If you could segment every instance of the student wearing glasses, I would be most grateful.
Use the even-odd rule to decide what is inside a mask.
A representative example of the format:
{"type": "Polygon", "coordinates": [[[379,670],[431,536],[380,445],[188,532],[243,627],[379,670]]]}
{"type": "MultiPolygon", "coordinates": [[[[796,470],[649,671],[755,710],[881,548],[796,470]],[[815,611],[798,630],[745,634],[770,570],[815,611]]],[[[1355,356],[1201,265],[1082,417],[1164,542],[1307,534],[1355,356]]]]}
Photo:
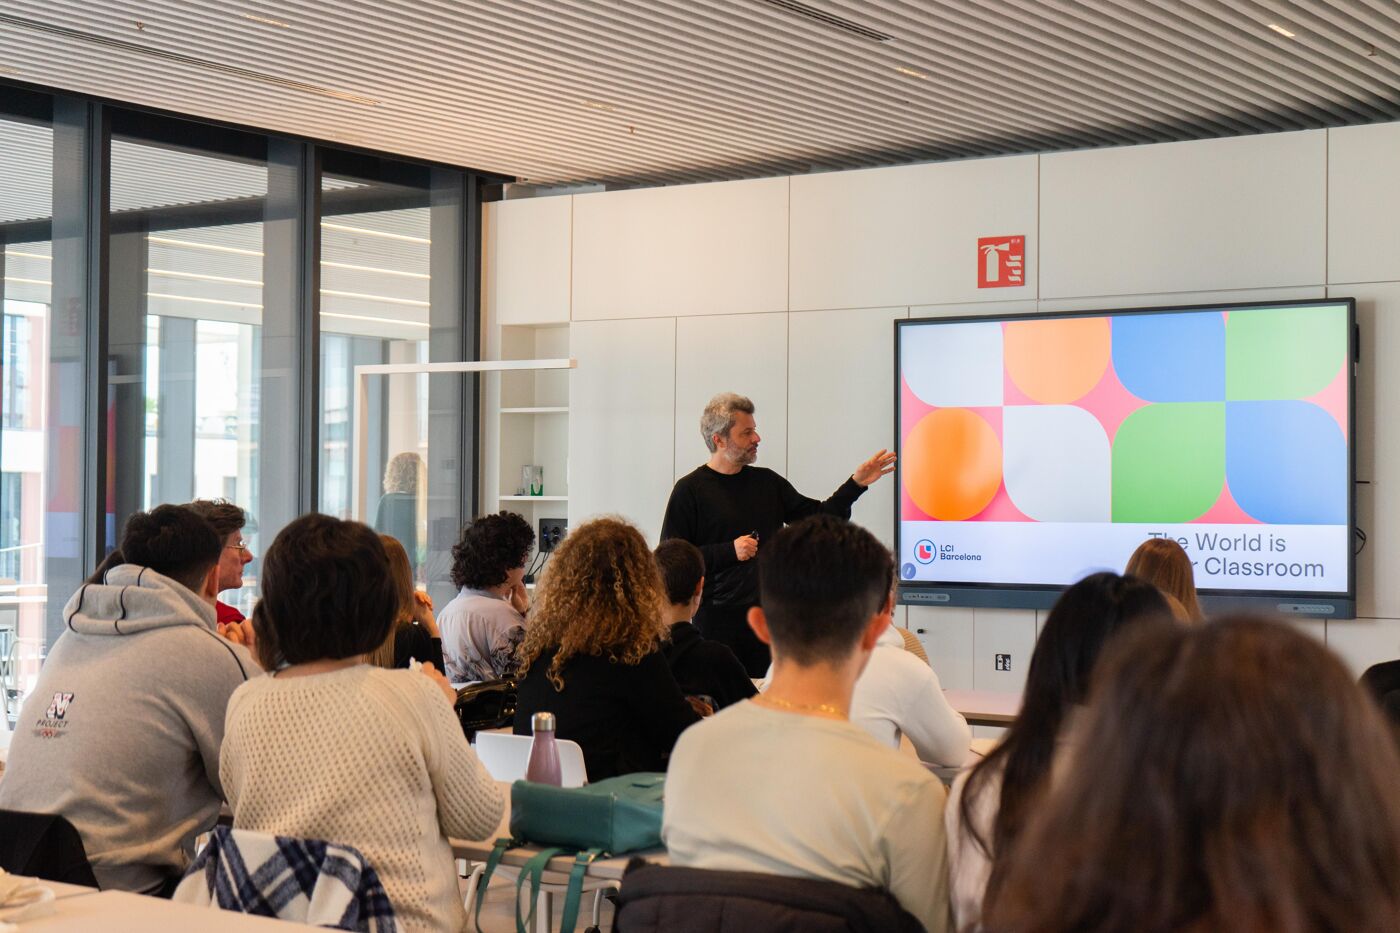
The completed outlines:
{"type": "MultiPolygon", "coordinates": [[[[243,568],[253,560],[253,555],[243,538],[243,530],[248,521],[247,513],[241,507],[222,499],[197,499],[186,506],[211,525],[219,536],[223,545],[219,565],[218,592],[240,589],[243,585],[243,568]]],[[[220,627],[243,622],[246,617],[238,609],[220,600],[216,602],[217,620],[220,627]]]]}

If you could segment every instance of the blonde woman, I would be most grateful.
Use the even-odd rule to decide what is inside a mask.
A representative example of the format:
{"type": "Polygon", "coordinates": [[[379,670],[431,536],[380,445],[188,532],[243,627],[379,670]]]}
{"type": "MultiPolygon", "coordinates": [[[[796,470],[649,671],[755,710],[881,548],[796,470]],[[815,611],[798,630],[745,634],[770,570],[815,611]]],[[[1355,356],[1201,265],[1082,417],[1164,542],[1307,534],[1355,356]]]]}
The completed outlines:
{"type": "Polygon", "coordinates": [[[1191,560],[1179,543],[1169,538],[1150,538],[1137,548],[1128,562],[1125,573],[1155,585],[1168,597],[1174,614],[1181,622],[1195,623],[1204,619],[1197,597],[1191,560]]]}
{"type": "Polygon", "coordinates": [[[411,659],[424,663],[431,662],[437,671],[443,670],[443,654],[440,633],[434,618],[431,599],[426,594],[416,589],[408,556],[402,544],[392,536],[379,535],[388,558],[398,605],[392,632],[382,645],[369,656],[370,662],[384,668],[408,668],[411,659]]]}
{"type": "Polygon", "coordinates": [[[681,732],[701,717],[678,687],[661,649],[669,631],[663,613],[667,601],[654,557],[637,529],[621,519],[601,518],[586,523],[571,532],[556,551],[536,595],[520,651],[521,676],[514,732],[529,735],[533,713],[547,711],[556,714],[556,736],[581,744],[590,781],[637,771],[665,771],[668,755],[681,732]]]}

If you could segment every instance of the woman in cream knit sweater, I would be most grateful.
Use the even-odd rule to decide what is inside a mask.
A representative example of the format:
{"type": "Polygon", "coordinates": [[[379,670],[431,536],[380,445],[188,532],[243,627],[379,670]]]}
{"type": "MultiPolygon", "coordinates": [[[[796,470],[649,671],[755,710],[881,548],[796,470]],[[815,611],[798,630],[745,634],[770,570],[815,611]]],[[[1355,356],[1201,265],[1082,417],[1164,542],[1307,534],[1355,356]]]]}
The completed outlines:
{"type": "Polygon", "coordinates": [[[367,526],[312,513],[293,522],[281,532],[263,557],[263,595],[253,614],[257,653],[270,675],[246,682],[230,699],[219,772],[238,829],[330,841],[358,848],[378,873],[403,930],[462,930],[467,925],[448,837],[485,838],[498,829],[504,798],[466,742],[452,709],[453,690],[429,664],[422,671],[382,669],[364,664],[364,656],[390,637],[397,601],[383,545],[367,526]]]}

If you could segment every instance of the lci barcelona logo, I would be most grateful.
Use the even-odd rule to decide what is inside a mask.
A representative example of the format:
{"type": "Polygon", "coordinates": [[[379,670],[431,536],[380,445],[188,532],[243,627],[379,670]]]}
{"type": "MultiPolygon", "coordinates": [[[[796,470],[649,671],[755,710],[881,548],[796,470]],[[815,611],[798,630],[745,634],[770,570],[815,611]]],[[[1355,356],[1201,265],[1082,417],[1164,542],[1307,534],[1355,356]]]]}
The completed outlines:
{"type": "Polygon", "coordinates": [[[916,543],[914,551],[914,556],[919,563],[927,565],[933,562],[936,558],[937,553],[936,548],[933,542],[927,539],[922,539],[916,543]]]}

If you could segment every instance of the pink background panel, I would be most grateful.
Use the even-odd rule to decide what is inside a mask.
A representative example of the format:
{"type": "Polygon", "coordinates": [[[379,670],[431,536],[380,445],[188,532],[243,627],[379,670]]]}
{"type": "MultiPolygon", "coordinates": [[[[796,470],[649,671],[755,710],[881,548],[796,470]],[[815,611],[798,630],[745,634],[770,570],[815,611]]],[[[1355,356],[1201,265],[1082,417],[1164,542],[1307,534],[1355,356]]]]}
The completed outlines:
{"type": "Polygon", "coordinates": [[[1303,400],[1311,402],[1330,414],[1337,423],[1345,439],[1347,435],[1348,407],[1348,373],[1346,360],[1344,361],[1337,374],[1328,386],[1318,393],[1303,400]]]}
{"type": "Polygon", "coordinates": [[[1223,485],[1221,493],[1214,505],[1203,514],[1189,523],[1212,524],[1260,524],[1259,520],[1245,512],[1232,497],[1227,480],[1223,485]]]}

